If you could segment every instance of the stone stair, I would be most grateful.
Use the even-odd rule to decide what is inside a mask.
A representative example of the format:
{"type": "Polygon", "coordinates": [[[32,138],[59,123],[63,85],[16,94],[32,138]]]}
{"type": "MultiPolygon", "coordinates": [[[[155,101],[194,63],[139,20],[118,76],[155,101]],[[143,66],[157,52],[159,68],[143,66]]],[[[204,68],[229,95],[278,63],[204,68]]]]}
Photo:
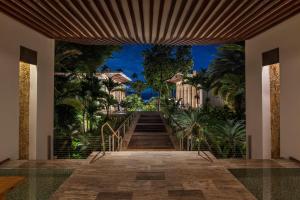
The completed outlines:
{"type": "Polygon", "coordinates": [[[159,112],[150,112],[148,113],[142,113],[139,118],[135,127],[134,131],[127,148],[129,150],[175,150],[172,141],[171,141],[168,133],[167,133],[165,125],[161,117],[159,112]]]}

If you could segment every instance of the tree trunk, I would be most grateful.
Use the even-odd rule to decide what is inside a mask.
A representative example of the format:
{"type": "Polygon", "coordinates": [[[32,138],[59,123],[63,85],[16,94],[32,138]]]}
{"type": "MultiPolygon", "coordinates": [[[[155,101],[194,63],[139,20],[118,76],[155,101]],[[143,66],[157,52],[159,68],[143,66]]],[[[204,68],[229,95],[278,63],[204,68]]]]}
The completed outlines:
{"type": "Polygon", "coordinates": [[[83,112],[82,117],[83,129],[83,133],[85,133],[85,128],[86,124],[85,119],[85,113],[86,113],[84,109],[83,112]]]}
{"type": "Polygon", "coordinates": [[[158,105],[158,111],[160,111],[161,101],[161,89],[159,92],[158,105]]]}

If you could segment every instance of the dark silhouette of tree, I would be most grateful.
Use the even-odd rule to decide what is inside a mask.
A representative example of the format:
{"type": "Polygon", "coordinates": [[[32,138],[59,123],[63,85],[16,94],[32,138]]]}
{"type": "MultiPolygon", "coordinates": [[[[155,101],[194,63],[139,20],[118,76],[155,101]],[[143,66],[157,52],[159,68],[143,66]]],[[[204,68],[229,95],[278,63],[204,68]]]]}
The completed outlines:
{"type": "Polygon", "coordinates": [[[143,52],[144,58],[144,72],[145,78],[149,86],[159,93],[158,104],[158,110],[160,110],[160,105],[161,97],[169,94],[170,89],[166,81],[179,72],[185,74],[192,69],[193,63],[191,52],[191,46],[176,46],[178,47],[170,46],[155,45],[148,49],[143,52]]]}

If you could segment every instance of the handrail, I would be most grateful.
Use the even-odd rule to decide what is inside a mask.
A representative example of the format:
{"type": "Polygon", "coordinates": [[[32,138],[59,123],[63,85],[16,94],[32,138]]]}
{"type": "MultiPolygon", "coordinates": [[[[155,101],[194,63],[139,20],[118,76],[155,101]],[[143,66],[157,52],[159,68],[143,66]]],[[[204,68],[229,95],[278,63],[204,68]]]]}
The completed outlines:
{"type": "MultiPolygon", "coordinates": [[[[180,142],[179,140],[180,146],[180,150],[184,150],[184,139],[187,138],[187,151],[193,150],[188,147],[191,146],[192,146],[193,139],[192,141],[193,134],[192,131],[187,131],[189,130],[193,130],[194,127],[197,126],[200,128],[201,128],[200,124],[196,123],[196,122],[191,126],[187,128],[183,128],[172,116],[169,116],[169,119],[174,122],[177,127],[179,127],[179,130],[183,131],[183,135],[180,138],[180,142]]],[[[211,162],[213,162],[213,159],[204,151],[200,151],[202,150],[198,149],[198,155],[202,157],[202,158],[207,160],[211,162]],[[200,154],[203,152],[204,156],[200,154]]],[[[203,133],[201,133],[201,136],[204,137],[203,133]]]]}
{"type": "Polygon", "coordinates": [[[104,128],[107,127],[108,127],[111,133],[110,137],[111,137],[111,142],[109,137],[109,146],[111,143],[112,140],[112,151],[114,151],[115,150],[114,145],[114,138],[116,138],[118,142],[118,147],[116,148],[120,151],[123,144],[123,137],[124,136],[126,132],[126,128],[127,122],[129,127],[131,122],[131,121],[135,115],[135,113],[133,112],[126,118],[116,130],[114,130],[108,122],[104,123],[101,127],[101,131],[102,149],[103,153],[105,156],[106,148],[104,134],[104,128]],[[123,129],[123,135],[122,137],[120,134],[121,129],[123,129]]]}
{"type": "Polygon", "coordinates": [[[130,119],[131,121],[131,117],[135,116],[134,115],[134,112],[132,112],[120,125],[116,130],[118,130],[126,123],[128,123],[126,122],[130,119]]]}
{"type": "Polygon", "coordinates": [[[116,137],[118,140],[122,140],[122,136],[121,138],[113,129],[107,121],[106,123],[101,126],[101,132],[102,146],[102,150],[105,155],[106,150],[105,149],[104,131],[104,128],[107,126],[110,130],[112,132],[112,136],[116,137]]]}
{"type": "MultiPolygon", "coordinates": [[[[210,157],[205,151],[201,151],[199,147],[198,151],[198,155],[204,159],[208,161],[213,162],[213,159],[211,158],[210,157]],[[205,155],[203,156],[202,154],[201,156],[201,152],[205,155]]],[[[192,131],[186,131],[188,132],[181,137],[181,142],[183,143],[184,138],[192,139],[193,138],[189,138],[187,137],[192,137],[193,135],[192,131]]],[[[195,122],[193,125],[183,130],[193,130],[195,126],[196,127],[201,128],[201,125],[199,123],[195,122]]],[[[201,137],[205,139],[203,140],[207,143],[206,139],[203,132],[201,131],[199,132],[201,137]]],[[[181,149],[183,145],[180,143],[181,149]]],[[[191,141],[192,143],[192,140],[191,141]]]]}

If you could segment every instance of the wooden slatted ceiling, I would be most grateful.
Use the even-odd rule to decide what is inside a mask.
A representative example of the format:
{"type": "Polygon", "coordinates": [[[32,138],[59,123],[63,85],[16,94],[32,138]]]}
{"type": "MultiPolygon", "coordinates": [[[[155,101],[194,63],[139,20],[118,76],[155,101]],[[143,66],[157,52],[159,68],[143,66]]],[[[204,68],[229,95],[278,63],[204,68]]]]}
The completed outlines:
{"type": "Polygon", "coordinates": [[[179,45],[204,44],[230,42],[245,40],[250,38],[268,29],[294,15],[300,12],[300,0],[0,0],[0,11],[14,18],[24,24],[49,37],[55,39],[90,44],[113,44],[136,43],[164,44],[179,45]]]}

